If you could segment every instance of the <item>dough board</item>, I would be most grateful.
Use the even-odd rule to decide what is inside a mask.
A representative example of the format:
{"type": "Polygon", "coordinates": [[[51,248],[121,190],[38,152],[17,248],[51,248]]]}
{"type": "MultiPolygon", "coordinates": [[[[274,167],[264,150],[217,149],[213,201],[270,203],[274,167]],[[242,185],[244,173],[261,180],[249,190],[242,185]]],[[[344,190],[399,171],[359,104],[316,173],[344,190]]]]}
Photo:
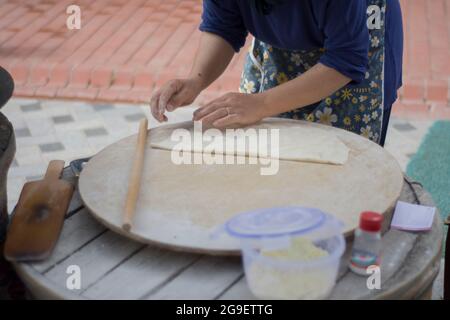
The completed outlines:
{"type": "Polygon", "coordinates": [[[270,123],[277,123],[280,127],[293,126],[308,126],[331,132],[339,138],[350,150],[347,161],[344,165],[335,165],[290,161],[280,161],[278,174],[264,176],[260,174],[260,165],[191,165],[177,165],[171,162],[171,151],[151,148],[151,136],[159,131],[187,125],[183,123],[163,126],[149,130],[140,192],[131,232],[124,231],[121,227],[128,182],[137,136],[127,137],[105,148],[91,159],[82,171],[79,181],[81,198],[94,217],[111,229],[127,237],[146,243],[155,244],[177,250],[215,254],[236,254],[239,250],[238,242],[226,236],[210,237],[228,219],[238,213],[254,209],[288,205],[316,207],[334,215],[343,221],[346,236],[351,235],[357,226],[360,212],[370,210],[383,213],[387,227],[395,203],[400,195],[404,177],[396,160],[380,146],[362,137],[344,130],[303,121],[283,119],[269,119],[270,123]]]}

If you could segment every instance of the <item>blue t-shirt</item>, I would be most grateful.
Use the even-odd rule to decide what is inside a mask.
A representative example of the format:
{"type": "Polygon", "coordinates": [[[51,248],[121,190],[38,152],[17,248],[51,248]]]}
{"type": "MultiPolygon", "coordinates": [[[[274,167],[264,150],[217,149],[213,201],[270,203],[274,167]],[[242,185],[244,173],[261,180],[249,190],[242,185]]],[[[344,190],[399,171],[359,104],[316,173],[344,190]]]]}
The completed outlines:
{"type": "MultiPolygon", "coordinates": [[[[216,34],[228,41],[237,53],[244,44],[248,31],[258,39],[275,47],[290,50],[305,50],[319,48],[324,48],[325,52],[320,59],[321,63],[338,71],[356,82],[360,81],[364,78],[368,61],[369,39],[368,29],[366,23],[368,2],[361,0],[286,0],[281,4],[274,6],[272,11],[267,15],[262,15],[253,8],[250,1],[236,0],[204,0],[202,20],[200,30],[216,34]]],[[[399,0],[387,0],[386,16],[385,55],[385,106],[389,109],[397,97],[397,90],[401,86],[403,41],[402,20],[399,0]]]]}

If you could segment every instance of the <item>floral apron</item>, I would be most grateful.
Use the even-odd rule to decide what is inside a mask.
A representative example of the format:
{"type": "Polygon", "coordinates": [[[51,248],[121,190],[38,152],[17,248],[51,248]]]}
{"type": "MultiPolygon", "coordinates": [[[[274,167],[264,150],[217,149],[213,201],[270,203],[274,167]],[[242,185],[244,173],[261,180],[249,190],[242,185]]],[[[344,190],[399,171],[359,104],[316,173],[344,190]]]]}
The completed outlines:
{"type": "MultiPolygon", "coordinates": [[[[370,36],[369,63],[367,72],[364,80],[357,84],[350,83],[318,103],[281,114],[278,117],[311,121],[333,126],[348,130],[370,139],[376,143],[380,143],[383,121],[384,52],[385,30],[385,16],[386,0],[368,0],[367,23],[370,36]]],[[[276,48],[254,38],[253,44],[247,56],[241,79],[239,91],[243,93],[253,93],[262,92],[295,78],[308,70],[317,63],[324,52],[323,48],[295,51],[276,48]]]]}

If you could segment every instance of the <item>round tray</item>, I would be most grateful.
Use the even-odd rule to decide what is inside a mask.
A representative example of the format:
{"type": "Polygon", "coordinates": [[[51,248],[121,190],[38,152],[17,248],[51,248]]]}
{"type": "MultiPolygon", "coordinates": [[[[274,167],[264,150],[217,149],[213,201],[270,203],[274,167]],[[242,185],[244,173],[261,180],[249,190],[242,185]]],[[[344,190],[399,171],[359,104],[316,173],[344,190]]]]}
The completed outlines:
{"type": "Polygon", "coordinates": [[[351,235],[357,226],[360,212],[368,209],[385,214],[385,229],[388,224],[395,204],[401,193],[403,182],[402,172],[396,160],[384,149],[367,139],[344,130],[318,124],[288,119],[269,119],[270,123],[277,123],[280,127],[293,126],[315,127],[335,134],[350,150],[347,162],[343,166],[291,161],[280,161],[278,174],[270,176],[260,175],[260,165],[177,165],[171,162],[171,151],[150,148],[152,134],[159,130],[183,126],[187,123],[172,124],[151,129],[147,143],[140,192],[135,212],[133,228],[128,233],[121,228],[129,175],[133,159],[137,135],[125,138],[105,148],[90,160],[80,175],[79,188],[82,200],[94,217],[111,229],[127,237],[146,243],[155,244],[177,250],[215,254],[235,254],[239,252],[238,242],[225,236],[210,237],[229,218],[240,212],[262,208],[281,206],[300,206],[315,207],[334,215],[345,223],[345,236],[351,235]]]}

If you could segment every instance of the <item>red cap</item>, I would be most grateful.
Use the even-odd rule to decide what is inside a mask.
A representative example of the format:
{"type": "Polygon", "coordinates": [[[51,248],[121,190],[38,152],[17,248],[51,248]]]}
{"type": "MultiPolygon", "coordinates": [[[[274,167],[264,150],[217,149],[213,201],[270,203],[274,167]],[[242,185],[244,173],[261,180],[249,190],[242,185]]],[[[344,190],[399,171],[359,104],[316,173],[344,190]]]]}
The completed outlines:
{"type": "Polygon", "coordinates": [[[371,232],[376,232],[381,230],[381,228],[383,217],[381,214],[375,212],[365,211],[367,212],[362,212],[360,216],[360,229],[371,232]]]}

